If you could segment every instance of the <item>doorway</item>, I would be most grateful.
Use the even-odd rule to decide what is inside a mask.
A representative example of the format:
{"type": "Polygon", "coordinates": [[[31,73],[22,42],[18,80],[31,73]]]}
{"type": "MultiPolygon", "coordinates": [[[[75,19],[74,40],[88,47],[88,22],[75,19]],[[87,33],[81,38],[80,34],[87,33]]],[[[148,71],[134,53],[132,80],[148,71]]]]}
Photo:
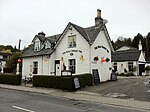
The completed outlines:
{"type": "Polygon", "coordinates": [[[142,72],[145,72],[145,64],[139,64],[139,75],[142,76],[142,72]]]}
{"type": "Polygon", "coordinates": [[[55,76],[60,76],[61,74],[60,61],[61,60],[55,60],[55,76]]]}

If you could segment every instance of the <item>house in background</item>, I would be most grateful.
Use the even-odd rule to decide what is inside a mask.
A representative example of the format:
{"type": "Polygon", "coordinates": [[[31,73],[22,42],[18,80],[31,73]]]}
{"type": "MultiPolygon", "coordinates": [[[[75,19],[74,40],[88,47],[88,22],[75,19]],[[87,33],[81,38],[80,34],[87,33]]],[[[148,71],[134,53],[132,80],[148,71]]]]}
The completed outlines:
{"type": "Polygon", "coordinates": [[[3,73],[3,68],[4,68],[6,63],[6,59],[10,58],[12,55],[13,54],[0,52],[0,72],[3,73]]]}
{"type": "Polygon", "coordinates": [[[105,27],[106,20],[103,20],[101,16],[101,10],[97,9],[97,16],[95,19],[95,25],[90,27],[84,28],[80,26],[74,24],[70,22],[68,24],[62,33],[57,35],[49,36],[46,37],[44,33],[42,32],[38,33],[33,39],[32,43],[24,52],[22,59],[23,63],[22,70],[22,76],[39,75],[52,75],[59,76],[63,74],[64,71],[71,71],[72,75],[89,73],[93,74],[95,83],[98,84],[99,82],[103,82],[109,80],[110,80],[112,70],[111,57],[111,53],[113,49],[109,35],[106,26],[105,27]]]}
{"type": "Polygon", "coordinates": [[[113,53],[112,54],[112,62],[114,70],[118,72],[119,74],[122,73],[129,72],[133,72],[135,76],[136,75],[142,75],[143,72],[145,72],[145,66],[146,62],[144,54],[142,50],[142,45],[140,40],[139,42],[139,49],[134,48],[129,46],[123,46],[117,50],[113,53]]]}

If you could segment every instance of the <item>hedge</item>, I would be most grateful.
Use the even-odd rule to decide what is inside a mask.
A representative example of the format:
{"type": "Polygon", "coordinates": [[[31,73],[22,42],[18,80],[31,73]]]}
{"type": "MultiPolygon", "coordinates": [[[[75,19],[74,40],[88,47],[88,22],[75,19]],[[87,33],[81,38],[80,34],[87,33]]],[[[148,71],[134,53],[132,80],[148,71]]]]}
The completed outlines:
{"type": "Polygon", "coordinates": [[[74,75],[73,78],[77,77],[79,80],[80,86],[83,87],[89,86],[93,85],[93,79],[92,74],[82,74],[80,75],[74,75]]]}
{"type": "Polygon", "coordinates": [[[71,91],[75,90],[74,80],[73,80],[76,76],[79,79],[80,87],[91,86],[93,83],[92,74],[83,74],[81,75],[76,75],[68,77],[69,76],[63,77],[59,76],[55,76],[39,75],[34,75],[33,78],[33,86],[36,87],[43,87],[52,88],[63,89],[71,91]]]}
{"type": "Polygon", "coordinates": [[[6,84],[17,85],[21,85],[21,77],[22,79],[21,75],[9,74],[0,74],[0,83],[2,84],[6,84]]]}

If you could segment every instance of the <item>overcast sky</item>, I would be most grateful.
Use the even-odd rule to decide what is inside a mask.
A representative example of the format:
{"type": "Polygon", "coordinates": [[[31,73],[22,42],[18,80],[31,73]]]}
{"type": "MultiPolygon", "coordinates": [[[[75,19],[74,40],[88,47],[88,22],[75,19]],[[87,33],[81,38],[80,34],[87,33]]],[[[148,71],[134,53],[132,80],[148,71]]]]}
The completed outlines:
{"type": "Polygon", "coordinates": [[[11,46],[17,45],[20,38],[22,41],[21,47],[28,46],[26,45],[30,44],[34,36],[39,32],[43,31],[48,36],[57,34],[62,33],[67,24],[71,22],[80,26],[84,27],[88,27],[94,25],[94,18],[96,17],[96,13],[97,9],[102,9],[102,18],[108,20],[107,26],[110,37],[112,40],[116,40],[116,38],[120,36],[129,37],[133,38],[138,32],[145,36],[150,30],[150,0],[0,0],[0,45],[13,45],[11,46]]]}

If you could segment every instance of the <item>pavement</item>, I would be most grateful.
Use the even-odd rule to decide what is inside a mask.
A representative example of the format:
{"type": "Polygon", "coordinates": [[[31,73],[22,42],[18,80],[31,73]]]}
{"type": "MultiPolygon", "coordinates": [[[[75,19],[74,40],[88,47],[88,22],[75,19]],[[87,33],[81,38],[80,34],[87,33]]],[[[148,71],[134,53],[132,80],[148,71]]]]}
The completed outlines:
{"type": "Polygon", "coordinates": [[[0,84],[0,88],[4,88],[9,89],[22,91],[31,92],[35,92],[43,94],[52,95],[57,97],[66,98],[74,100],[80,100],[85,101],[98,103],[110,105],[114,106],[118,106],[130,108],[134,108],[144,110],[150,111],[150,102],[143,101],[139,101],[126,99],[113,98],[101,96],[101,95],[91,92],[88,92],[80,90],[79,90],[75,92],[69,92],[61,90],[56,89],[46,88],[33,87],[30,85],[23,86],[25,85],[18,86],[2,84],[0,84]]]}

